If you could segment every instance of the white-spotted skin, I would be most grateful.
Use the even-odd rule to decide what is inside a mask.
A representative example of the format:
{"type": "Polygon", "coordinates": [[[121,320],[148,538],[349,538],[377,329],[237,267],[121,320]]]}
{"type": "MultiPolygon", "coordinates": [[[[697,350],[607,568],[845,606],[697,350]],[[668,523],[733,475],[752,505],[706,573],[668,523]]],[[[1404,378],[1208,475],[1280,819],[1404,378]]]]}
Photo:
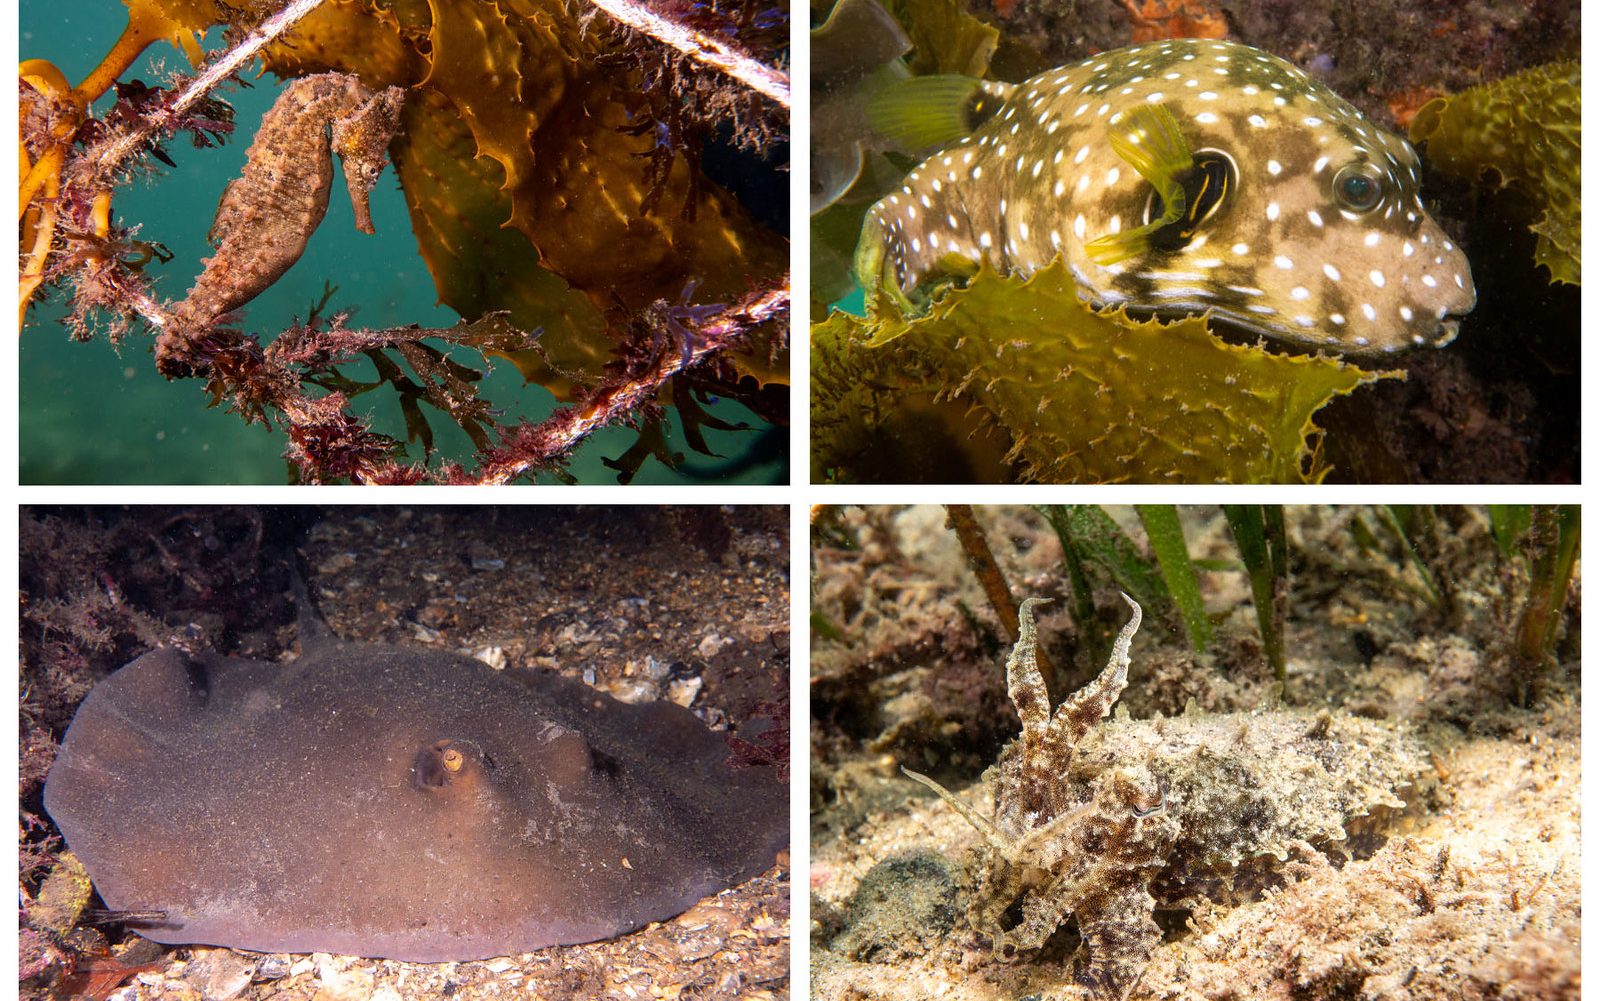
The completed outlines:
{"type": "Polygon", "coordinates": [[[1212,311],[1238,326],[1277,338],[1346,353],[1369,354],[1450,342],[1476,298],[1468,261],[1427,213],[1419,196],[1418,157],[1408,142],[1372,124],[1360,111],[1283,59],[1241,44],[1208,40],[1170,40],[1109,52],[1003,90],[1005,104],[973,134],[927,159],[869,213],[864,239],[881,241],[882,279],[908,290],[932,272],[949,269],[949,254],[975,262],[984,257],[999,271],[1030,274],[1063,255],[1086,299],[1097,305],[1125,305],[1171,315],[1212,311]],[[1231,157],[1238,175],[1235,189],[1181,250],[1154,250],[1105,266],[1091,262],[1085,243],[1144,223],[1151,185],[1112,149],[1107,137],[1125,111],[1147,101],[1171,110],[1191,151],[1217,150],[1231,157]],[[1334,180],[1343,168],[1360,163],[1381,186],[1381,199],[1365,211],[1354,211],[1336,197],[1334,180]]]}

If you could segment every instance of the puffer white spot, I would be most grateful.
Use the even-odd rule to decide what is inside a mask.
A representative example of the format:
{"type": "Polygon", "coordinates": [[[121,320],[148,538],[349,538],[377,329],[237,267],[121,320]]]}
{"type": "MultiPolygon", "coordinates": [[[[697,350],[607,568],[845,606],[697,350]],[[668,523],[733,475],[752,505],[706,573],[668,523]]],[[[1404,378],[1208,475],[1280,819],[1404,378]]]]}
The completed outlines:
{"type": "Polygon", "coordinates": [[[1373,269],[1369,274],[1369,279],[1374,286],[1380,288],[1384,287],[1386,283],[1385,275],[1381,270],[1373,269]]]}
{"type": "Polygon", "coordinates": [[[1342,276],[1339,270],[1331,263],[1324,263],[1322,269],[1324,274],[1332,281],[1337,282],[1342,281],[1342,276]]]}
{"type": "Polygon", "coordinates": [[[1286,256],[1280,255],[1276,255],[1273,260],[1274,265],[1280,269],[1285,270],[1291,270],[1295,267],[1292,260],[1286,256]]]}

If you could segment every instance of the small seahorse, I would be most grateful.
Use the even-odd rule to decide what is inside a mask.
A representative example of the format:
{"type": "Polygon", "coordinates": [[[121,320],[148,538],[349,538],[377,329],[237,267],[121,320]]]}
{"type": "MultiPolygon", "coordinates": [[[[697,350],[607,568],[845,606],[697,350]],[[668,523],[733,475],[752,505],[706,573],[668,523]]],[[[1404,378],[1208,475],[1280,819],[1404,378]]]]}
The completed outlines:
{"type": "Polygon", "coordinates": [[[352,75],[328,73],[301,78],[289,85],[266,114],[249,149],[242,175],[227,186],[208,237],[216,251],[157,341],[157,358],[162,371],[175,375],[194,368],[190,340],[213,326],[219,317],[247,303],[273,284],[298,260],[327,210],[333,174],[332,153],[338,153],[360,232],[374,233],[368,199],[386,161],[388,144],[398,128],[404,90],[393,86],[375,94],[352,75]]]}

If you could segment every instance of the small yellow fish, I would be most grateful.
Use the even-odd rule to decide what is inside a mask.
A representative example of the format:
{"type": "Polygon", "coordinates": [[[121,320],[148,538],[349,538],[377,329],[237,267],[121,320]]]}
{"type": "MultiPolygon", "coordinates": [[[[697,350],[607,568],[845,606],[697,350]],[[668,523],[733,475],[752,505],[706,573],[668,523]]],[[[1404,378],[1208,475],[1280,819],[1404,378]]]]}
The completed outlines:
{"type": "Polygon", "coordinates": [[[908,307],[906,293],[931,276],[971,274],[981,259],[1002,272],[1029,274],[1063,257],[1088,302],[1165,314],[1210,313],[1254,333],[1339,352],[1369,354],[1451,342],[1476,299],[1468,261],[1427,213],[1419,194],[1419,161],[1410,143],[1374,125],[1360,111],[1288,62],[1246,45],[1184,38],[1121,49],[1037,76],[1017,86],[972,82],[978,92],[1004,102],[980,126],[925,160],[869,212],[857,254],[857,272],[870,297],[880,288],[908,307]]]}

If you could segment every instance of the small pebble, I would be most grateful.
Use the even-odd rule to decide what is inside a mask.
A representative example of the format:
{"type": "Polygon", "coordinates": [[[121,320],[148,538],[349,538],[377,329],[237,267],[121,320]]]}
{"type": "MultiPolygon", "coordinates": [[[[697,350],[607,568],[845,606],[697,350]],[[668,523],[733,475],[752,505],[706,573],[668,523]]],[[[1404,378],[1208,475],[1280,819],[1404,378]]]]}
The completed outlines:
{"type": "Polygon", "coordinates": [[[258,962],[253,958],[244,958],[226,949],[196,949],[182,976],[184,980],[195,987],[206,1001],[231,1001],[248,988],[256,972],[258,962]]]}
{"type": "Polygon", "coordinates": [[[710,659],[725,646],[730,645],[733,641],[719,636],[714,632],[708,634],[702,639],[697,648],[698,653],[702,659],[710,659]]]}
{"type": "Polygon", "coordinates": [[[671,701],[685,708],[692,704],[703,686],[703,678],[696,677],[675,680],[669,684],[668,696],[671,701]]]}
{"type": "Polygon", "coordinates": [[[607,686],[608,693],[619,701],[630,704],[638,704],[657,701],[661,698],[661,689],[659,683],[645,679],[625,678],[607,686]]]}

